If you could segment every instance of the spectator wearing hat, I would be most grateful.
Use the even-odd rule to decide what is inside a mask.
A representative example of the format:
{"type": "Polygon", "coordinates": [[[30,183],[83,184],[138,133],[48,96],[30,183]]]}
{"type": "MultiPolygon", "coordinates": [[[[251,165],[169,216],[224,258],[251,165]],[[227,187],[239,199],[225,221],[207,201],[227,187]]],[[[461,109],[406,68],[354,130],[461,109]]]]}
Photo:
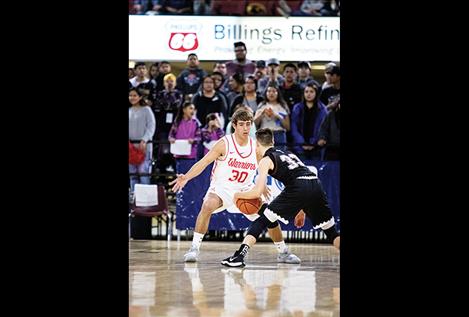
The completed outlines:
{"type": "Polygon", "coordinates": [[[253,74],[256,68],[256,64],[250,60],[246,58],[247,52],[246,46],[244,42],[235,42],[234,45],[235,59],[231,61],[226,62],[227,76],[231,76],[237,73],[241,73],[245,77],[248,75],[253,74]]]}
{"type": "Polygon", "coordinates": [[[322,103],[326,105],[327,109],[330,110],[337,106],[337,101],[340,95],[340,67],[336,64],[328,64],[325,69],[325,74],[326,80],[330,85],[322,90],[319,98],[322,103]]]}
{"type": "Polygon", "coordinates": [[[278,59],[276,58],[270,58],[267,62],[268,69],[267,72],[267,76],[262,79],[258,82],[258,92],[262,95],[266,92],[266,87],[272,83],[273,84],[277,85],[277,87],[279,87],[283,84],[284,80],[283,76],[279,74],[279,69],[280,63],[278,59]]]}
{"type": "Polygon", "coordinates": [[[200,61],[199,63],[198,56],[194,53],[189,53],[186,62],[187,66],[179,75],[177,78],[177,88],[183,93],[184,97],[190,97],[197,92],[202,82],[202,78],[207,76],[207,72],[199,67],[200,61]]]}
{"type": "Polygon", "coordinates": [[[265,77],[266,77],[267,73],[267,70],[266,63],[264,60],[260,60],[256,62],[256,68],[254,73],[254,77],[255,75],[257,81],[259,81],[265,77]]]}
{"type": "Polygon", "coordinates": [[[315,80],[314,80],[312,75],[311,74],[311,66],[309,62],[307,61],[302,61],[297,64],[298,68],[298,73],[297,82],[300,86],[300,87],[303,91],[305,87],[308,83],[314,83],[317,87],[321,87],[319,83],[315,80]]]}

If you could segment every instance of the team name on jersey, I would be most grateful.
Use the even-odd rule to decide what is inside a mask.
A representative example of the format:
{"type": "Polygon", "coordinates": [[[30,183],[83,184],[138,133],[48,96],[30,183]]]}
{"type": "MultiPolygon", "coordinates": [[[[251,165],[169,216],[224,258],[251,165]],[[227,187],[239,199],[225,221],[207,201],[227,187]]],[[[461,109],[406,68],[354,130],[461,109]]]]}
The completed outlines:
{"type": "Polygon", "coordinates": [[[236,158],[230,158],[228,162],[228,166],[236,168],[245,169],[256,170],[256,164],[238,161],[237,162],[236,158]]]}

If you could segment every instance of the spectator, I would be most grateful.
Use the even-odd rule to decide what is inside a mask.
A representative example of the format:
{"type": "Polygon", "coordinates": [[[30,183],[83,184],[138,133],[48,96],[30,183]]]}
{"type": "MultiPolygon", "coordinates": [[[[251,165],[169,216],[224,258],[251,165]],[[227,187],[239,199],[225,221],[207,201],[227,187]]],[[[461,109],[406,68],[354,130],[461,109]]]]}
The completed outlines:
{"type": "Polygon", "coordinates": [[[231,106],[231,110],[230,119],[233,114],[235,110],[234,109],[234,105],[244,104],[250,107],[254,114],[257,109],[259,104],[265,99],[256,92],[257,88],[257,81],[253,74],[246,78],[243,88],[242,93],[236,97],[234,99],[231,106]]]}
{"type": "Polygon", "coordinates": [[[129,109],[129,139],[133,146],[139,148],[145,152],[145,159],[141,164],[137,165],[129,164],[129,173],[138,174],[148,174],[146,175],[130,175],[130,181],[131,191],[133,194],[135,183],[150,184],[151,165],[153,149],[151,143],[147,143],[152,140],[155,129],[155,118],[150,108],[144,105],[143,97],[140,91],[135,88],[131,88],[129,92],[129,101],[132,106],[129,109]]]}
{"type": "Polygon", "coordinates": [[[203,155],[207,154],[209,150],[205,145],[210,143],[210,142],[218,140],[224,136],[225,134],[221,128],[221,126],[220,122],[216,113],[211,113],[207,115],[206,120],[206,124],[203,129],[202,127],[201,133],[202,137],[202,143],[204,147],[203,155]]]}
{"type": "Polygon", "coordinates": [[[181,72],[177,78],[177,87],[183,94],[185,98],[192,98],[192,95],[197,92],[202,81],[202,79],[208,74],[202,69],[198,67],[200,63],[196,54],[194,53],[189,53],[187,59],[187,67],[181,72]]]}
{"type": "Polygon", "coordinates": [[[158,3],[162,0],[134,0],[133,3],[133,13],[135,14],[139,14],[139,15],[147,13],[149,11],[158,11],[161,9],[161,5],[158,3]]]}
{"type": "Polygon", "coordinates": [[[225,122],[227,118],[227,106],[224,99],[220,95],[214,88],[214,83],[213,79],[209,76],[204,76],[202,83],[202,89],[194,95],[192,99],[192,103],[195,107],[197,111],[196,115],[199,122],[205,122],[206,116],[210,113],[217,113],[219,117],[222,127],[224,127],[225,122]]]}
{"type": "Polygon", "coordinates": [[[276,7],[277,4],[277,0],[246,0],[246,8],[245,15],[248,16],[275,16],[277,13],[276,7]]]}
{"type": "Polygon", "coordinates": [[[235,59],[231,61],[226,62],[227,74],[228,76],[232,76],[236,73],[240,73],[243,74],[243,77],[254,73],[256,66],[252,61],[246,58],[247,53],[247,49],[245,43],[241,42],[235,42],[234,45],[235,59]]]}
{"type": "Polygon", "coordinates": [[[326,81],[330,83],[330,85],[323,89],[321,93],[319,98],[322,103],[326,105],[327,109],[330,110],[336,106],[337,106],[337,100],[340,95],[340,67],[336,64],[330,64],[326,67],[325,72],[326,81]]]}
{"type": "Polygon", "coordinates": [[[243,16],[245,12],[245,1],[241,0],[212,0],[211,5],[211,11],[213,15],[220,16],[243,16]]]}
{"type": "Polygon", "coordinates": [[[143,99],[146,105],[151,106],[154,101],[154,93],[155,87],[147,76],[147,68],[144,62],[137,62],[134,67],[136,76],[129,81],[129,87],[137,88],[143,96],[143,99]]]}
{"type": "Polygon", "coordinates": [[[294,105],[292,113],[291,124],[291,130],[294,146],[294,151],[302,160],[321,159],[321,154],[320,147],[317,146],[320,133],[320,126],[327,114],[327,111],[325,107],[318,99],[318,86],[311,84],[306,85],[303,95],[303,101],[294,105]]]}
{"type": "Polygon", "coordinates": [[[228,98],[226,94],[224,88],[223,90],[223,85],[224,81],[222,73],[215,71],[214,71],[211,76],[214,82],[214,88],[220,95],[224,100],[228,108],[229,103],[228,102],[228,98]]]}
{"type": "Polygon", "coordinates": [[[193,9],[194,15],[210,15],[211,13],[211,0],[194,0],[193,5],[193,9]]]}
{"type": "Polygon", "coordinates": [[[240,73],[235,73],[229,77],[228,84],[229,89],[227,94],[226,94],[228,101],[228,105],[229,105],[228,109],[228,113],[230,113],[230,108],[235,98],[242,93],[244,83],[244,79],[242,74],[240,73]]]}
{"type": "Polygon", "coordinates": [[[266,63],[264,60],[260,60],[256,62],[256,68],[254,74],[258,83],[262,78],[266,77],[267,71],[266,63]]]}
{"type": "Polygon", "coordinates": [[[284,73],[283,71],[284,80],[283,84],[280,86],[280,90],[284,99],[285,99],[289,108],[290,112],[292,111],[294,105],[301,101],[302,99],[303,92],[300,87],[296,82],[297,72],[297,68],[295,64],[291,63],[287,63],[284,67],[284,73]]]}
{"type": "Polygon", "coordinates": [[[171,64],[167,61],[164,60],[159,63],[159,68],[158,75],[156,78],[156,88],[157,92],[158,92],[164,89],[164,78],[167,74],[171,73],[171,64]]]}
{"type": "Polygon", "coordinates": [[[160,0],[161,2],[162,8],[160,11],[165,13],[166,14],[171,15],[175,15],[192,14],[193,12],[193,0],[160,0]]]}
{"type": "Polygon", "coordinates": [[[320,128],[319,136],[318,145],[322,147],[325,146],[324,156],[323,159],[326,160],[340,160],[340,99],[339,99],[336,107],[331,110],[327,115],[320,128]]]}
{"type": "Polygon", "coordinates": [[[254,120],[257,129],[264,128],[269,128],[273,130],[274,134],[275,147],[281,149],[286,149],[286,132],[290,130],[290,124],[289,109],[280,92],[278,87],[272,83],[267,88],[265,93],[264,100],[259,106],[254,116],[254,120]]]}
{"type": "Polygon", "coordinates": [[[172,155],[169,150],[168,138],[171,127],[177,114],[178,110],[181,105],[183,100],[182,93],[175,88],[176,77],[171,73],[164,76],[164,87],[166,88],[158,93],[155,104],[152,108],[155,114],[157,126],[155,138],[158,142],[158,166],[161,171],[165,170],[169,172],[174,171],[175,163],[172,155]]]}
{"type": "Polygon", "coordinates": [[[187,140],[192,146],[191,153],[188,155],[174,155],[176,162],[176,172],[181,174],[180,161],[183,160],[191,160],[195,163],[197,159],[197,145],[201,139],[201,134],[200,125],[198,121],[194,117],[195,112],[195,108],[193,104],[189,102],[185,102],[179,109],[174,122],[171,128],[168,139],[170,143],[174,143],[177,140],[187,140]]]}
{"type": "Polygon", "coordinates": [[[311,66],[309,62],[305,61],[302,61],[297,64],[298,68],[298,73],[297,82],[300,86],[301,90],[303,91],[307,84],[311,83],[317,86],[317,87],[321,87],[319,83],[315,80],[311,74],[311,66]]]}
{"type": "Polygon", "coordinates": [[[280,63],[278,59],[276,58],[272,58],[267,61],[268,70],[267,71],[267,76],[262,79],[258,82],[258,91],[261,95],[265,94],[266,90],[266,87],[270,85],[272,83],[279,87],[283,84],[284,80],[283,76],[279,74],[279,67],[280,63]]]}

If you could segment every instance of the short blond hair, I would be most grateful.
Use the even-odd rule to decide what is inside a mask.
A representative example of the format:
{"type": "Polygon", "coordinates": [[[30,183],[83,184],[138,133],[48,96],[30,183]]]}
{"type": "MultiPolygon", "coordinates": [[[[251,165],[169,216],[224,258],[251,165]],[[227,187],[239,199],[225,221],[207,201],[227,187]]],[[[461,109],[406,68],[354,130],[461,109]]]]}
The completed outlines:
{"type": "Polygon", "coordinates": [[[168,73],[168,74],[164,76],[163,80],[165,81],[170,80],[176,81],[176,76],[174,74],[170,73],[168,73]]]}

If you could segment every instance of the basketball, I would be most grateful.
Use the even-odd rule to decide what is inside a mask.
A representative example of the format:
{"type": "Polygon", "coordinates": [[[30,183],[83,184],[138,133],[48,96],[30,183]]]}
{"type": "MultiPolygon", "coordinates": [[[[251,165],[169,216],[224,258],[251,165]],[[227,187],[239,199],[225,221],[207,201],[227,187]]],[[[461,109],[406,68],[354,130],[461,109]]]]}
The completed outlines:
{"type": "Polygon", "coordinates": [[[260,198],[248,199],[243,199],[241,198],[236,201],[236,205],[237,207],[242,213],[247,214],[253,214],[257,213],[259,209],[262,204],[262,200],[260,198]]]}

